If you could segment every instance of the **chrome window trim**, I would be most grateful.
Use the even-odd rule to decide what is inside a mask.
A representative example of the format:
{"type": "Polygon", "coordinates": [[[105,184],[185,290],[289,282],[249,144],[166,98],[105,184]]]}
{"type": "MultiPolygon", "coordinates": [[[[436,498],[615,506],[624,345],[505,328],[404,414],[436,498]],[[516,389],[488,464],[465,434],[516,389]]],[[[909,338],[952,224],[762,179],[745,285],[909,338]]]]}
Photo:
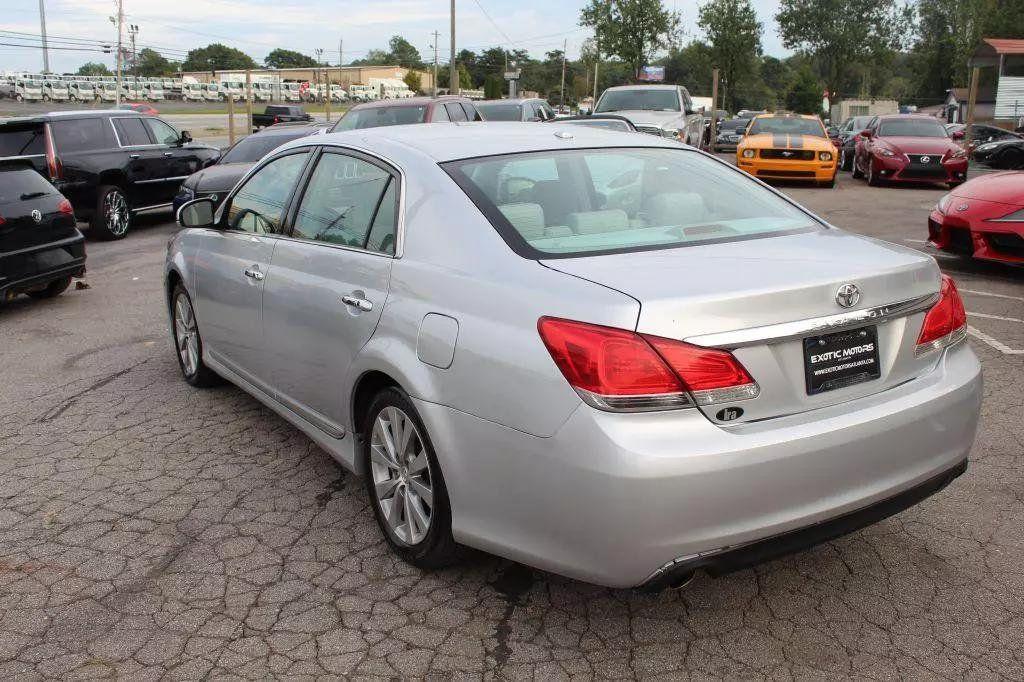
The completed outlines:
{"type": "Polygon", "coordinates": [[[746,346],[773,343],[800,338],[816,334],[837,331],[869,323],[875,323],[894,318],[903,317],[928,309],[939,300],[939,293],[935,293],[862,310],[778,324],[688,337],[682,340],[700,346],[732,349],[746,346]]]}
{"type": "Polygon", "coordinates": [[[143,180],[136,180],[134,184],[148,184],[164,182],[183,180],[191,176],[184,175],[182,176],[164,177],[160,178],[143,180]]]}

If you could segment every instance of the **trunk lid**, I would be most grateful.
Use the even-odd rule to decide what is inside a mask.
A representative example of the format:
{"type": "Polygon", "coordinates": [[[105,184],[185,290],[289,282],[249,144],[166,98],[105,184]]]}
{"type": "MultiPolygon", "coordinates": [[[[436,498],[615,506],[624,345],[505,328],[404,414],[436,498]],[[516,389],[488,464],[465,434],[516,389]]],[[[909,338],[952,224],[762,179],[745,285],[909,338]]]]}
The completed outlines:
{"type": "MultiPolygon", "coordinates": [[[[544,260],[547,267],[613,288],[637,299],[641,305],[636,332],[728,349],[741,361],[761,388],[758,397],[735,403],[744,410],[739,422],[790,414],[855,399],[890,388],[929,371],[935,364],[935,355],[916,357],[915,347],[928,299],[939,291],[939,271],[931,257],[893,244],[831,229],[817,232],[744,241],[593,257],[544,260]],[[876,327],[879,378],[810,394],[806,381],[804,339],[816,339],[840,329],[858,329],[876,327]],[[839,288],[845,284],[855,284],[861,292],[860,300],[848,309],[836,302],[839,288]],[[893,304],[917,301],[900,309],[893,304]]],[[[700,408],[712,418],[724,404],[700,408]]]]}

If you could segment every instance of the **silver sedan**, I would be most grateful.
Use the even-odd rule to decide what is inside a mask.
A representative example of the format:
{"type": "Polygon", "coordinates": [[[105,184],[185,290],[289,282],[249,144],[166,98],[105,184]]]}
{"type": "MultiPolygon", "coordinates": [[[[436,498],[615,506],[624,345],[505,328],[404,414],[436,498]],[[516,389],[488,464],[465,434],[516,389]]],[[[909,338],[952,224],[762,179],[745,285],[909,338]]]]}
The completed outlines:
{"type": "Polygon", "coordinates": [[[203,198],[182,206],[166,260],[166,292],[175,349],[185,381],[201,387],[226,378],[300,428],[344,466],[363,476],[381,530],[395,552],[418,567],[441,567],[457,559],[459,545],[472,546],[550,571],[602,585],[659,587],[683,583],[698,570],[721,574],[812,545],[887,517],[938,491],[964,471],[976,431],[982,388],[979,363],[965,339],[966,317],[956,288],[929,257],[899,246],[842,232],[730,165],[669,140],[575,126],[442,123],[347,132],[298,140],[268,155],[243,178],[217,211],[203,198]]]}

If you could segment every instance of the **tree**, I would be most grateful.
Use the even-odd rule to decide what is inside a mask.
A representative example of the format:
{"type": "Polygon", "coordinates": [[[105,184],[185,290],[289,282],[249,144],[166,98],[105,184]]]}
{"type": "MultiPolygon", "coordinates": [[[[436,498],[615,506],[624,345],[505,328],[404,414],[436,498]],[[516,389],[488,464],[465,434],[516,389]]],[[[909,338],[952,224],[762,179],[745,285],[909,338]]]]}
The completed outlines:
{"type": "Polygon", "coordinates": [[[827,88],[830,92],[841,93],[841,81],[851,64],[877,56],[881,52],[899,49],[909,26],[910,17],[906,8],[897,8],[894,0],[846,0],[840,3],[835,0],[781,0],[779,12],[775,16],[785,48],[801,50],[816,58],[827,88]]]}
{"type": "Polygon", "coordinates": [[[95,62],[88,62],[80,66],[75,75],[88,76],[108,76],[112,74],[104,64],[95,62]]]}
{"type": "Polygon", "coordinates": [[[138,53],[135,64],[135,67],[139,75],[149,77],[155,76],[168,75],[174,72],[175,68],[174,64],[165,58],[155,50],[148,48],[143,48],[138,53]]]}
{"type": "Polygon", "coordinates": [[[684,85],[693,92],[710,92],[712,77],[712,66],[713,60],[711,47],[705,43],[695,40],[682,48],[671,48],[667,56],[661,60],[661,65],[665,66],[665,82],[684,85]]]}
{"type": "Polygon", "coordinates": [[[422,68],[422,61],[419,51],[402,36],[396,35],[390,39],[389,45],[390,49],[391,63],[406,68],[422,68]]]}
{"type": "Polygon", "coordinates": [[[666,10],[660,0],[590,0],[590,4],[584,7],[580,16],[580,25],[592,28],[596,31],[601,53],[617,56],[630,67],[634,78],[638,75],[641,67],[647,64],[651,54],[670,45],[678,30],[679,16],[677,12],[666,10]]]}
{"type": "Polygon", "coordinates": [[[705,33],[710,44],[713,64],[720,69],[720,74],[730,86],[725,92],[724,104],[726,109],[734,110],[742,82],[752,74],[761,52],[761,40],[762,26],[749,0],[711,0],[700,7],[698,25],[705,33]]]}
{"type": "MultiPolygon", "coordinates": [[[[465,65],[459,64],[458,66],[460,89],[473,89],[473,81],[465,65]]],[[[439,70],[438,81],[438,87],[443,88],[448,88],[450,79],[449,76],[449,69],[439,70]]]]}
{"type": "Polygon", "coordinates": [[[820,83],[809,68],[806,67],[799,72],[796,82],[786,98],[786,104],[787,108],[797,113],[806,114],[820,114],[822,102],[822,89],[820,83]]]}
{"type": "Polygon", "coordinates": [[[495,74],[492,74],[485,77],[484,86],[485,99],[499,99],[502,97],[504,89],[504,82],[502,77],[495,74]]]}
{"type": "Polygon", "coordinates": [[[377,49],[372,49],[367,52],[366,58],[351,61],[351,65],[393,65],[392,57],[390,53],[386,51],[377,49]]]}
{"type": "Polygon", "coordinates": [[[320,66],[314,58],[296,51],[278,48],[271,51],[264,59],[265,66],[272,68],[290,68],[313,67],[320,66]]]}
{"type": "Polygon", "coordinates": [[[182,65],[182,71],[236,70],[254,69],[259,67],[249,55],[237,49],[228,47],[219,43],[214,43],[202,48],[197,48],[189,51],[182,65]]]}
{"type": "Polygon", "coordinates": [[[403,78],[404,83],[408,86],[410,90],[417,93],[421,91],[422,87],[422,81],[421,74],[418,72],[409,70],[403,78]]]}

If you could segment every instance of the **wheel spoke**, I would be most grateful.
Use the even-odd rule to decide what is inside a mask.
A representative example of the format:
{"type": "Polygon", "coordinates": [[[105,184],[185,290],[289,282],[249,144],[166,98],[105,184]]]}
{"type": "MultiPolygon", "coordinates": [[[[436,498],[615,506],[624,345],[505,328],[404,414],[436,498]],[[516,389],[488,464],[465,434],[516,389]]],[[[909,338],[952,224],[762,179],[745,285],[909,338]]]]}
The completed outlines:
{"type": "Polygon", "coordinates": [[[415,479],[410,479],[409,484],[411,491],[421,500],[432,508],[433,506],[433,497],[432,490],[430,487],[419,480],[414,478],[415,479]]]}
{"type": "Polygon", "coordinates": [[[396,489],[400,483],[400,479],[396,477],[383,480],[375,483],[378,499],[383,500],[390,498],[396,493],[396,489]]]}
{"type": "Polygon", "coordinates": [[[389,469],[396,469],[398,468],[397,464],[390,455],[385,447],[379,444],[371,444],[371,459],[389,469]]]}
{"type": "Polygon", "coordinates": [[[406,493],[406,505],[408,521],[414,541],[418,542],[427,531],[430,524],[430,520],[423,508],[422,503],[416,494],[411,490],[406,493]]]}
{"type": "Polygon", "coordinates": [[[404,460],[414,433],[414,429],[412,423],[404,414],[401,418],[401,434],[397,436],[397,456],[400,461],[404,460]]]}
{"type": "Polygon", "coordinates": [[[418,455],[411,460],[408,465],[408,470],[411,475],[421,474],[427,471],[428,467],[428,461],[425,452],[421,450],[418,455]]]}

